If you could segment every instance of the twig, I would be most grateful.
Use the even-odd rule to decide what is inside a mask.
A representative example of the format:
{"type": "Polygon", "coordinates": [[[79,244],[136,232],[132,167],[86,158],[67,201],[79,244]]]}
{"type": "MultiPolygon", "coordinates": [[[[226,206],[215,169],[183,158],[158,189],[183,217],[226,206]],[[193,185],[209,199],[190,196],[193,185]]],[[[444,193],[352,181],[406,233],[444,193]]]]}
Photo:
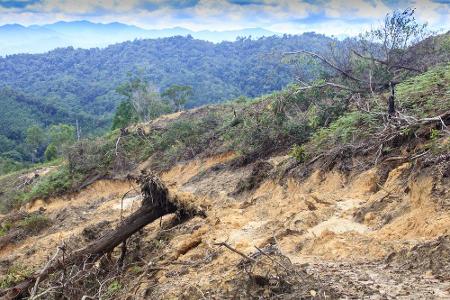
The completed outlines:
{"type": "Polygon", "coordinates": [[[290,269],[288,268],[279,262],[274,259],[269,255],[263,251],[263,250],[256,246],[254,246],[259,252],[270,259],[270,260],[278,265],[284,269],[288,271],[290,269]]]}
{"type": "Polygon", "coordinates": [[[237,250],[226,243],[225,242],[221,242],[219,243],[214,243],[214,245],[219,246],[223,246],[241,256],[248,260],[253,262],[256,263],[256,260],[237,250]]]}
{"type": "Polygon", "coordinates": [[[42,274],[44,274],[50,266],[53,261],[55,260],[59,253],[61,249],[60,245],[59,247],[58,245],[57,250],[53,257],[49,260],[41,271],[39,275],[36,280],[35,284],[31,292],[30,299],[31,300],[36,298],[35,295],[37,291],[41,278],[42,274]]]}

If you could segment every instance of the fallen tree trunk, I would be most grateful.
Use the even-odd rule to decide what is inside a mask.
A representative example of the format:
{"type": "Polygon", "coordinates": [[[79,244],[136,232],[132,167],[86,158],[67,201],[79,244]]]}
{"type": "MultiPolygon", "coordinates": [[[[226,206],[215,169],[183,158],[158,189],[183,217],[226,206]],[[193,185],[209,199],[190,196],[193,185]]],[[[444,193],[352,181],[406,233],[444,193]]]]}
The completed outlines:
{"type": "Polygon", "coordinates": [[[140,208],[121,223],[118,228],[95,241],[65,257],[64,262],[58,259],[41,271],[35,273],[28,278],[9,289],[0,292],[1,299],[14,299],[26,296],[37,281],[43,281],[51,274],[68,266],[75,265],[89,267],[101,257],[105,254],[110,253],[116,247],[142,228],[148,224],[167,214],[173,213],[177,213],[179,217],[184,219],[188,216],[199,215],[205,215],[200,211],[186,206],[180,203],[175,199],[171,199],[167,189],[155,175],[143,175],[139,180],[144,198],[140,208]]]}

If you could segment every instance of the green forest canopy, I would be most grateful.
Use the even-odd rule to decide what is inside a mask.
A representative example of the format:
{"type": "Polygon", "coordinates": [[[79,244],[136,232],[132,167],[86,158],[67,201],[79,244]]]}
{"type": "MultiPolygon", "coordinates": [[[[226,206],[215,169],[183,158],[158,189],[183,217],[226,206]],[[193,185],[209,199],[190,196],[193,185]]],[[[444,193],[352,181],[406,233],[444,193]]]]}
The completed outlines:
{"type": "Polygon", "coordinates": [[[0,106],[0,155],[15,150],[10,156],[31,160],[23,148],[27,129],[34,125],[47,128],[53,124],[69,124],[75,127],[75,121],[79,122],[83,135],[101,133],[110,128],[115,110],[125,97],[116,92],[116,88],[129,79],[129,74],[138,74],[145,80],[154,85],[162,92],[174,84],[192,87],[192,93],[184,107],[188,108],[222,101],[241,96],[254,97],[281,89],[294,80],[297,67],[282,62],[282,56],[284,52],[302,49],[318,51],[327,48],[332,39],[312,32],[297,36],[275,36],[253,40],[249,38],[241,38],[233,42],[224,42],[216,44],[187,37],[175,37],[150,40],[137,40],[113,45],[103,49],[87,49],[62,48],[43,54],[29,54],[11,55],[0,59],[0,106]]]}

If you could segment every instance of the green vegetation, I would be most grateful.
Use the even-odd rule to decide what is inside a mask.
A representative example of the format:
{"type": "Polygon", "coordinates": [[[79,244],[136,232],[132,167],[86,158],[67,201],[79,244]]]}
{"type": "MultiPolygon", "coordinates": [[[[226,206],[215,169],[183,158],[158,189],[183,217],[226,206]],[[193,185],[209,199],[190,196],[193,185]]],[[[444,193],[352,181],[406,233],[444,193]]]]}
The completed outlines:
{"type": "Polygon", "coordinates": [[[10,287],[19,282],[25,279],[32,274],[33,270],[29,267],[17,264],[14,265],[10,267],[9,267],[5,275],[0,275],[0,289],[4,289],[10,287]]]}
{"type": "Polygon", "coordinates": [[[38,214],[32,214],[19,222],[18,227],[21,228],[25,229],[26,232],[31,234],[40,232],[43,229],[47,227],[51,224],[51,222],[46,216],[38,214]]]}
{"type": "Polygon", "coordinates": [[[57,171],[53,172],[48,175],[38,179],[30,191],[25,193],[21,195],[20,202],[25,203],[33,199],[40,198],[46,198],[50,196],[60,194],[68,190],[72,187],[73,183],[72,184],[73,178],[69,174],[68,166],[62,165],[57,171]]]}
{"type": "MultiPolygon", "coordinates": [[[[200,156],[233,151],[241,155],[243,165],[277,153],[288,153],[301,163],[344,145],[356,148],[372,140],[373,136],[386,129],[385,95],[381,93],[352,99],[352,92],[323,85],[323,80],[317,80],[312,87],[307,89],[292,84],[282,91],[252,99],[241,97],[223,104],[207,106],[185,112],[174,118],[161,118],[145,124],[138,124],[123,130],[116,129],[99,138],[86,138],[72,144],[74,131],[66,126],[52,127],[51,139],[67,145],[63,151],[65,162],[60,165],[58,170],[36,179],[29,185],[14,192],[14,185],[9,185],[1,198],[4,211],[37,198],[45,198],[75,190],[97,178],[126,173],[148,159],[151,170],[166,170],[178,162],[200,156]]],[[[448,95],[448,82],[449,64],[439,66],[397,85],[398,102],[397,110],[408,115],[413,120],[447,111],[450,106],[448,95]],[[436,106],[426,106],[427,102],[436,103],[436,106]],[[426,91],[422,93],[416,87],[426,91]]],[[[428,147],[434,153],[443,153],[448,150],[448,142],[443,142],[447,134],[439,128],[434,126],[430,130],[428,147]]],[[[417,127],[397,125],[389,129],[392,134],[407,139],[413,138],[417,127]]],[[[396,146],[387,142],[382,148],[382,153],[391,153],[396,146]]],[[[51,142],[45,151],[49,158],[54,156],[55,150],[51,142]]],[[[30,138],[30,144],[37,145],[41,140],[30,138]]],[[[41,132],[35,128],[29,132],[41,132]]]]}
{"type": "Polygon", "coordinates": [[[162,93],[162,97],[166,99],[170,102],[172,103],[175,108],[175,111],[181,111],[184,107],[184,106],[192,96],[193,91],[191,86],[175,85],[173,85],[168,88],[162,93]]]}
{"type": "Polygon", "coordinates": [[[406,110],[410,111],[419,117],[423,117],[432,113],[441,113],[450,107],[450,63],[439,66],[425,73],[407,80],[398,85],[396,89],[399,105],[406,110]]]}
{"type": "Polygon", "coordinates": [[[138,122],[138,118],[134,109],[130,101],[126,100],[122,102],[121,102],[118,107],[114,116],[112,126],[112,130],[113,130],[126,127],[137,122],[138,122]]]}
{"type": "MultiPolygon", "coordinates": [[[[9,172],[43,159],[46,145],[39,138],[37,129],[48,130],[51,125],[66,124],[73,126],[78,122],[84,138],[98,134],[103,134],[110,128],[122,128],[136,121],[140,112],[135,116],[132,108],[127,101],[128,97],[116,87],[126,85],[130,78],[129,74],[139,74],[140,78],[158,94],[163,93],[162,100],[167,100],[177,111],[183,107],[189,108],[210,103],[215,103],[243,95],[253,97],[281,89],[293,80],[296,68],[281,62],[281,53],[301,48],[320,51],[332,40],[322,35],[309,33],[298,36],[271,37],[254,40],[243,38],[236,41],[217,44],[196,40],[191,37],[176,37],[153,40],[139,40],[113,45],[103,49],[75,49],[71,48],[57,49],[48,53],[35,55],[23,54],[0,58],[0,128],[0,173],[9,172]],[[34,137],[26,142],[28,128],[35,128],[30,133],[34,137]]],[[[159,107],[152,105],[153,112],[142,112],[141,120],[154,118],[167,111],[167,103],[158,99],[155,103],[164,104],[159,107]]]]}
{"type": "Polygon", "coordinates": [[[119,293],[123,288],[123,285],[117,280],[113,280],[108,286],[107,288],[106,295],[105,295],[107,298],[112,297],[119,293]]]}
{"type": "Polygon", "coordinates": [[[298,146],[300,145],[294,144],[292,147],[290,153],[289,151],[289,155],[293,157],[300,163],[302,163],[306,161],[307,157],[306,150],[304,146],[305,145],[298,146]]]}
{"type": "Polygon", "coordinates": [[[311,141],[313,148],[320,149],[329,149],[338,144],[346,144],[368,136],[374,128],[372,127],[375,123],[374,116],[369,113],[363,113],[358,111],[354,111],[345,114],[332,123],[328,127],[320,128],[312,137],[311,141]]]}

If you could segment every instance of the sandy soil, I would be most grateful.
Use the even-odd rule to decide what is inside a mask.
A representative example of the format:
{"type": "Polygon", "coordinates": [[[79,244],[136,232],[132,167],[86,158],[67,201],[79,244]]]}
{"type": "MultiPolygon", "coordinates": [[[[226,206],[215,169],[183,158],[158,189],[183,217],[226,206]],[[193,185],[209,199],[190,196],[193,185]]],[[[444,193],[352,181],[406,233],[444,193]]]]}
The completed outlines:
{"type": "MultiPolygon", "coordinates": [[[[157,263],[164,264],[164,268],[140,279],[134,298],[169,299],[234,298],[241,287],[238,279],[246,277],[238,266],[243,257],[215,244],[223,242],[247,255],[254,255],[256,247],[263,248],[275,242],[278,249],[297,268],[314,280],[311,296],[321,296],[316,292],[325,287],[339,298],[395,299],[450,298],[450,282],[436,277],[436,270],[430,269],[401,268],[402,263],[390,264],[385,259],[390,255],[401,252],[450,234],[450,212],[438,206],[433,191],[434,182],[430,176],[424,175],[406,183],[403,175],[412,167],[407,163],[390,172],[386,182],[378,184],[377,169],[371,169],[361,174],[342,175],[336,172],[324,173],[316,172],[303,181],[290,178],[282,183],[268,178],[255,190],[232,196],[239,181],[249,175],[250,169],[213,168],[236,157],[232,152],[217,156],[178,165],[160,176],[169,188],[171,195],[206,209],[207,218],[195,217],[173,230],[161,249],[157,263]]],[[[108,220],[113,228],[120,219],[121,207],[127,215],[137,208],[141,199],[134,183],[121,181],[101,180],[79,193],[46,201],[38,200],[24,209],[33,211],[43,207],[47,215],[54,220],[54,225],[40,235],[29,238],[1,250],[0,259],[28,264],[36,267],[42,266],[50,253],[65,240],[79,237],[85,228],[108,220]]],[[[147,226],[143,239],[144,247],[155,247],[154,233],[160,227],[157,223],[147,226]]],[[[288,157],[276,157],[268,160],[275,168],[288,157]]],[[[144,255],[142,259],[148,262],[154,258],[144,255]]]]}

